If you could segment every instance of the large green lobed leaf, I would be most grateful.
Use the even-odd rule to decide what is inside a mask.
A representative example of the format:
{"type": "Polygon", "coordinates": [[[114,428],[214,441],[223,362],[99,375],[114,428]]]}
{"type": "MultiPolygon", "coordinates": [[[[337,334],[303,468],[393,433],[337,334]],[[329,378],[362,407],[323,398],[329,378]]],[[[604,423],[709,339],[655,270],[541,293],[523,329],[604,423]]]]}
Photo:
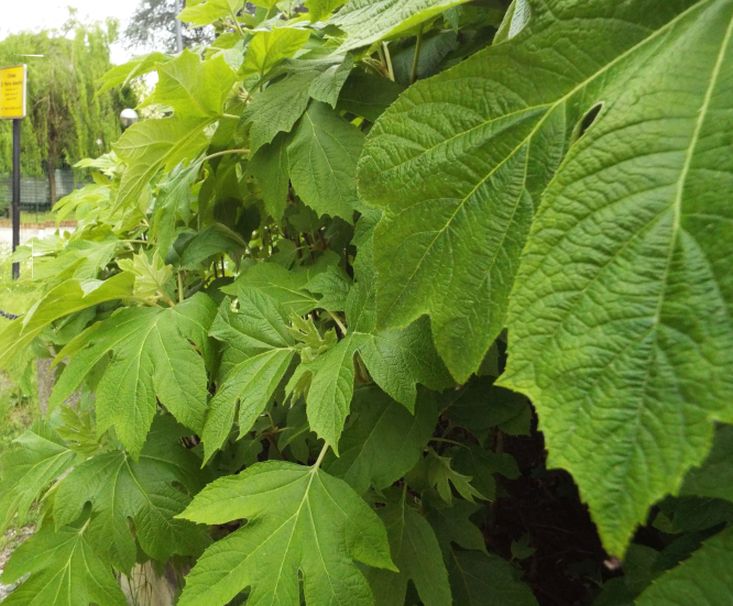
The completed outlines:
{"type": "Polygon", "coordinates": [[[174,519],[190,502],[192,494],[201,489],[203,476],[199,468],[199,459],[179,443],[181,432],[168,417],[159,417],[137,461],[133,460],[127,453],[117,450],[96,455],[80,464],[61,480],[54,497],[54,521],[57,531],[61,531],[63,526],[76,522],[88,505],[92,517],[85,525],[85,537],[93,548],[121,570],[128,572],[138,558],[138,544],[146,555],[162,563],[176,554],[187,556],[197,556],[209,542],[205,529],[184,520],[174,519]]]}
{"type": "Polygon", "coordinates": [[[159,105],[172,109],[174,116],[162,119],[144,120],[128,128],[114,146],[114,150],[127,167],[123,174],[117,197],[118,207],[136,206],[161,168],[171,172],[179,163],[192,161],[208,146],[211,136],[211,126],[222,114],[225,102],[237,77],[221,55],[203,61],[194,53],[185,50],[181,55],[161,65],[158,69],[160,79],[154,91],[146,101],[146,105],[159,105]]]}
{"type": "Polygon", "coordinates": [[[434,430],[438,419],[438,411],[435,400],[427,394],[417,399],[414,412],[409,412],[375,386],[368,386],[356,390],[350,413],[349,423],[339,442],[339,457],[328,455],[323,464],[326,471],[345,480],[360,494],[365,494],[371,485],[378,490],[386,489],[402,477],[415,466],[434,430]]]}
{"type": "Polygon", "coordinates": [[[420,25],[450,8],[466,2],[468,0],[351,0],[330,20],[348,35],[340,50],[350,50],[364,46],[391,36],[396,36],[420,25]]]}
{"type": "Polygon", "coordinates": [[[307,43],[310,36],[309,30],[286,27],[281,27],[268,31],[256,31],[248,44],[242,71],[245,76],[256,74],[261,77],[268,73],[273,67],[283,60],[292,56],[307,43]]]}
{"type": "Polygon", "coordinates": [[[350,604],[356,606],[374,604],[371,590],[356,561],[375,567],[393,569],[385,529],[376,515],[346,483],[315,468],[277,461],[269,461],[251,466],[239,475],[221,478],[206,487],[181,516],[200,523],[221,524],[243,518],[248,521],[244,526],[215,544],[206,551],[188,576],[179,604],[183,606],[195,604],[226,604],[245,589],[249,588],[248,606],[264,605],[297,606],[302,603],[299,578],[303,578],[303,593],[307,604],[350,604]]]}
{"type": "Polygon", "coordinates": [[[320,215],[325,214],[351,222],[354,212],[359,206],[355,183],[357,161],[362,148],[364,137],[360,130],[342,118],[324,103],[313,102],[303,116],[287,149],[288,168],[293,188],[303,201],[320,215]]]}
{"type": "Polygon", "coordinates": [[[203,427],[207,397],[207,376],[204,359],[199,353],[207,350],[207,333],[217,309],[209,296],[200,293],[173,308],[124,308],[106,320],[91,327],[77,337],[59,353],[58,360],[71,356],[52,393],[51,403],[56,405],[72,395],[90,373],[111,355],[113,361],[103,369],[96,387],[96,402],[98,429],[100,433],[113,426],[121,442],[135,455],[140,452],[155,415],[158,401],[164,404],[181,423],[196,431],[203,427]]]}
{"type": "Polygon", "coordinates": [[[413,584],[424,606],[447,606],[453,603],[447,570],[444,562],[439,543],[429,522],[413,507],[409,505],[407,494],[404,492],[396,499],[389,501],[379,513],[387,529],[393,556],[399,572],[384,570],[370,570],[368,577],[376,598],[375,603],[381,606],[405,606],[409,583],[413,584]]]}
{"type": "Polygon", "coordinates": [[[729,0],[646,2],[539,0],[528,2],[531,17],[527,26],[512,39],[478,53],[453,69],[409,89],[378,121],[366,142],[359,170],[360,191],[364,200],[385,210],[375,234],[378,323],[402,327],[425,313],[431,318],[436,347],[456,379],[464,382],[479,366],[491,342],[508,322],[510,339],[509,367],[502,384],[529,395],[538,409],[552,464],[572,471],[610,552],[622,553],[637,523],[642,521],[651,502],[678,488],[686,470],[703,459],[712,438],[711,419],[731,420],[733,332],[729,318],[733,286],[725,261],[732,213],[728,200],[733,189],[733,161],[726,151],[733,130],[730,51],[733,5],[729,0]]]}
{"type": "Polygon", "coordinates": [[[730,603],[733,578],[732,558],[733,548],[733,529],[727,528],[705,542],[692,556],[677,567],[667,572],[652,582],[651,586],[638,597],[635,603],[639,606],[686,606],[694,604],[696,606],[723,606],[730,603]]]}
{"type": "Polygon", "coordinates": [[[25,315],[10,322],[0,333],[0,366],[6,366],[12,361],[14,354],[27,346],[47,328],[61,318],[103,303],[132,297],[133,292],[134,278],[130,273],[122,272],[103,281],[95,279],[67,279],[51,289],[38,300],[25,315]]]}
{"type": "Polygon", "coordinates": [[[686,471],[703,460],[711,445],[714,419],[733,421],[733,325],[733,281],[728,266],[733,186],[733,159],[728,151],[733,131],[733,1],[717,0],[698,3],[620,62],[591,101],[606,102],[599,119],[571,150],[544,197],[525,250],[510,307],[510,358],[503,384],[528,394],[538,408],[550,453],[549,464],[571,470],[591,510],[605,544],[612,553],[622,553],[637,523],[644,521],[648,507],[665,494],[678,491],[686,471]]]}
{"type": "Polygon", "coordinates": [[[305,377],[310,376],[311,380],[306,399],[310,428],[326,441],[335,452],[339,452],[339,439],[349,412],[354,391],[355,371],[354,358],[357,353],[376,384],[390,396],[403,405],[412,413],[414,410],[418,383],[438,390],[449,384],[445,370],[431,345],[429,328],[425,322],[417,322],[405,329],[377,330],[374,317],[374,299],[373,294],[366,280],[353,285],[347,298],[345,313],[349,331],[335,346],[311,361],[304,361],[296,370],[288,385],[289,393],[305,377]]]}
{"type": "Polygon", "coordinates": [[[237,312],[233,311],[229,299],[225,300],[212,327],[211,334],[229,347],[234,360],[216,394],[210,402],[202,435],[206,461],[225,442],[231,430],[238,407],[239,437],[250,431],[258,418],[263,412],[285,375],[295,354],[294,341],[283,313],[275,301],[260,291],[242,288],[239,295],[237,312]]]}
{"type": "Polygon", "coordinates": [[[2,579],[3,583],[23,582],[2,602],[9,606],[39,606],[52,604],[56,606],[86,606],[90,604],[103,604],[107,606],[124,606],[127,602],[110,565],[99,556],[88,541],[84,530],[68,527],[57,533],[39,532],[16,550],[5,568],[2,579]]]}
{"type": "Polygon", "coordinates": [[[689,472],[679,493],[684,496],[694,496],[718,499],[724,499],[733,502],[733,467],[731,463],[733,459],[733,426],[727,426],[719,427],[716,432],[713,447],[703,465],[689,472]]]}
{"type": "Polygon", "coordinates": [[[478,368],[489,346],[504,325],[508,297],[534,209],[566,150],[571,130],[594,102],[574,103],[575,95],[603,75],[619,54],[643,41],[652,29],[666,23],[684,3],[674,2],[662,11],[639,8],[639,2],[621,11],[600,0],[581,10],[576,2],[553,0],[551,12],[538,3],[530,30],[508,43],[481,51],[460,65],[410,88],[376,123],[365,144],[358,172],[360,194],[366,202],[386,211],[375,233],[378,317],[381,325],[405,325],[424,314],[430,315],[437,347],[454,376],[462,382],[478,368]],[[555,53],[539,52],[544,47],[557,47],[555,53]],[[577,48],[591,49],[580,58],[577,48]]]}
{"type": "Polygon", "coordinates": [[[220,19],[229,17],[235,19],[237,14],[241,9],[243,5],[243,0],[207,0],[197,3],[189,2],[187,6],[182,10],[178,17],[181,21],[189,23],[195,26],[203,26],[208,25],[220,19]]]}
{"type": "Polygon", "coordinates": [[[25,524],[34,503],[55,480],[66,470],[72,466],[76,458],[76,454],[66,446],[56,433],[44,425],[39,424],[36,428],[27,431],[16,439],[11,447],[0,455],[0,532],[3,532],[14,523],[25,524]]]}
{"type": "Polygon", "coordinates": [[[234,74],[224,59],[220,56],[202,61],[198,54],[187,49],[175,59],[164,63],[157,68],[159,80],[152,94],[146,98],[142,106],[160,105],[171,108],[176,115],[184,115],[188,117],[213,118],[218,117],[234,82],[234,74]]]}

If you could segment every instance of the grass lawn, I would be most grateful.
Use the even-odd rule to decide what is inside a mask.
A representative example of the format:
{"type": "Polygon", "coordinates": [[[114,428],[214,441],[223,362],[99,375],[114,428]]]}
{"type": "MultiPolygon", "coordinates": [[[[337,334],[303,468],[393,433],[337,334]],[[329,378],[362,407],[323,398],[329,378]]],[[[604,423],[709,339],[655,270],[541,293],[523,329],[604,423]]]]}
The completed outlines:
{"type": "MultiPolygon", "coordinates": [[[[25,277],[30,275],[28,264],[26,263],[21,264],[21,278],[17,281],[13,281],[11,276],[12,266],[9,256],[9,250],[6,248],[0,248],[0,310],[15,314],[21,314],[27,310],[32,304],[34,300],[33,296],[35,289],[25,277]]],[[[7,321],[0,318],[1,323],[7,321]]],[[[4,324],[0,324],[1,331],[4,324]]]]}
{"type": "MultiPolygon", "coordinates": [[[[36,397],[35,381],[32,376],[19,377],[0,372],[0,453],[4,450],[10,442],[27,428],[37,416],[38,407],[36,397]]],[[[18,281],[11,280],[11,266],[8,250],[1,250],[0,255],[0,310],[16,314],[23,313],[33,302],[33,289],[28,281],[22,278],[18,281]]],[[[8,322],[6,318],[0,318],[0,330],[3,330],[8,322]]],[[[21,268],[21,277],[24,269],[21,268]]]]}
{"type": "MultiPolygon", "coordinates": [[[[6,452],[14,440],[30,427],[39,415],[34,366],[23,376],[11,376],[7,373],[0,371],[0,455],[6,452]]],[[[33,302],[32,289],[29,282],[23,280],[13,281],[11,277],[11,266],[8,248],[1,248],[0,253],[0,309],[13,313],[23,313],[33,302]]],[[[12,527],[0,535],[0,571],[4,567],[13,550],[33,533],[33,524],[20,528],[12,527]]],[[[12,587],[0,585],[0,601],[7,596],[12,587]]],[[[0,317],[0,331],[4,329],[8,320],[0,317]]],[[[35,514],[29,515],[32,522],[35,514]]]]}
{"type": "Polygon", "coordinates": [[[22,389],[4,374],[0,374],[0,454],[10,445],[10,443],[31,425],[38,415],[38,407],[34,393],[24,394],[22,389]]]}
{"type": "MultiPolygon", "coordinates": [[[[57,215],[51,211],[35,213],[29,212],[21,212],[21,225],[35,225],[39,224],[46,225],[56,225],[57,215]]],[[[11,226],[11,219],[6,216],[0,215],[0,226],[11,226]]]]}

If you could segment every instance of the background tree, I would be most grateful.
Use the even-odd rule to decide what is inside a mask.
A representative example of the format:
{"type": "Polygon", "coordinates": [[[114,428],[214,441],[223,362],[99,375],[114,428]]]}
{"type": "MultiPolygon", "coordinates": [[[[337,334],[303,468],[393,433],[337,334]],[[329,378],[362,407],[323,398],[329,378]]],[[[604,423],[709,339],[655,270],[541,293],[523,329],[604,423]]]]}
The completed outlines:
{"type": "MultiPolygon", "coordinates": [[[[12,35],[0,42],[0,65],[28,63],[28,119],[23,121],[24,143],[22,161],[22,172],[27,175],[48,174],[51,203],[56,201],[55,169],[72,165],[81,158],[99,155],[109,149],[110,145],[120,134],[118,115],[123,107],[137,105],[134,93],[128,87],[96,95],[98,80],[110,67],[109,46],[117,37],[117,22],[85,26],[71,20],[62,30],[12,35]]],[[[0,174],[8,174],[11,168],[11,130],[8,126],[0,129],[0,174]]]]}
{"type": "MultiPolygon", "coordinates": [[[[142,0],[132,17],[130,23],[126,29],[124,35],[129,47],[146,47],[157,50],[172,52],[177,51],[176,34],[176,17],[180,12],[183,5],[182,0],[142,0]]],[[[198,44],[210,42],[213,37],[212,28],[196,28],[183,23],[181,28],[183,47],[189,47],[198,44]]]]}

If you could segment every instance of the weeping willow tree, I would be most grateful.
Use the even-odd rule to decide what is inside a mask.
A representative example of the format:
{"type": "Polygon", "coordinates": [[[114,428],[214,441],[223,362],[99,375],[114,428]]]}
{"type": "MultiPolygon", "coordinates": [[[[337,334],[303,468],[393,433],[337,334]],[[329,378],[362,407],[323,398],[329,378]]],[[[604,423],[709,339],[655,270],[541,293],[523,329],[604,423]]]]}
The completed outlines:
{"type": "MultiPolygon", "coordinates": [[[[0,65],[28,64],[28,117],[22,124],[23,138],[22,171],[26,175],[48,175],[51,203],[56,201],[55,169],[72,165],[81,158],[98,155],[108,150],[110,145],[120,134],[118,115],[122,108],[137,104],[131,89],[114,90],[96,94],[98,80],[110,68],[109,47],[117,35],[116,22],[110,21],[102,25],[84,26],[76,22],[69,22],[62,30],[15,34],[0,41],[0,65]]],[[[11,129],[9,123],[0,125],[0,174],[9,174],[11,167],[11,129]]]]}

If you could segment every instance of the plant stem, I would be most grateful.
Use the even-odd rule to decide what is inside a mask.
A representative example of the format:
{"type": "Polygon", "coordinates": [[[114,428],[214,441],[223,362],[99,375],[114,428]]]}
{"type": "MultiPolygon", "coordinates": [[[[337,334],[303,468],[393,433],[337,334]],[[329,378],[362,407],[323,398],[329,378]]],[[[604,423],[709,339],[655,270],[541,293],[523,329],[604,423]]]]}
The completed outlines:
{"type": "Polygon", "coordinates": [[[423,26],[421,25],[418,32],[417,36],[415,49],[412,66],[411,73],[410,82],[413,83],[417,80],[417,74],[420,54],[422,45],[423,33],[423,26]]]}
{"type": "Polygon", "coordinates": [[[245,33],[240,24],[234,11],[230,9],[230,13],[234,24],[239,34],[243,37],[245,36],[245,33]]]}
{"type": "Polygon", "coordinates": [[[499,454],[503,453],[504,448],[503,439],[503,434],[497,427],[495,438],[495,453],[499,454]]]}
{"type": "Polygon", "coordinates": [[[457,446],[468,449],[469,447],[465,444],[458,441],[439,437],[434,437],[430,438],[430,442],[437,442],[449,444],[457,446]]]}
{"type": "Polygon", "coordinates": [[[91,521],[91,515],[85,522],[78,532],[79,535],[83,535],[86,531],[91,521]]]}
{"type": "Polygon", "coordinates": [[[182,272],[180,269],[177,273],[178,293],[179,304],[180,302],[181,304],[184,300],[184,289],[182,276],[182,272]]]}
{"type": "Polygon", "coordinates": [[[328,443],[324,443],[324,445],[315,462],[312,467],[314,471],[319,469],[324,459],[327,452],[330,447],[328,443]]]}
{"type": "Polygon", "coordinates": [[[213,153],[204,157],[201,162],[203,162],[219,157],[230,154],[236,154],[245,155],[249,154],[250,150],[243,148],[237,148],[233,149],[225,150],[213,153]]]}
{"type": "Polygon", "coordinates": [[[175,307],[176,305],[175,301],[169,296],[167,294],[161,293],[162,295],[162,300],[170,307],[175,307]]]}
{"type": "Polygon", "coordinates": [[[390,52],[388,46],[388,42],[382,42],[382,47],[384,54],[388,75],[390,80],[395,81],[395,77],[394,72],[393,65],[390,52]]]}
{"type": "Polygon", "coordinates": [[[338,316],[330,311],[326,310],[327,313],[330,317],[335,323],[344,337],[347,333],[347,329],[344,323],[340,320],[338,316]]]}

